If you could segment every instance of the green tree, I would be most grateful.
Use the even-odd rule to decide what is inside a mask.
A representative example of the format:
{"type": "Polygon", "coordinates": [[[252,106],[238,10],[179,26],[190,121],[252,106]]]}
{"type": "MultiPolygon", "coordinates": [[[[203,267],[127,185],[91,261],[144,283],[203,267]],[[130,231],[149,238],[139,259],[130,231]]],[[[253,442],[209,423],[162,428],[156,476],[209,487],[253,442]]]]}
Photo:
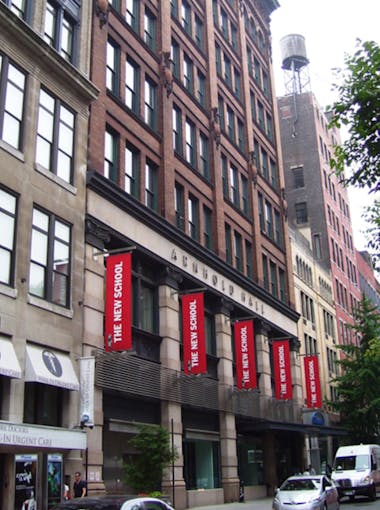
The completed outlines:
{"type": "MultiPolygon", "coordinates": [[[[331,160],[331,167],[341,180],[349,185],[368,189],[369,194],[374,194],[380,190],[380,48],[378,44],[372,41],[363,42],[358,40],[355,54],[345,56],[345,68],[339,71],[338,77],[341,84],[336,86],[338,93],[338,100],[333,104],[330,126],[340,128],[344,125],[348,130],[348,137],[342,144],[334,148],[334,156],[331,160]]],[[[375,199],[373,207],[369,207],[363,215],[369,225],[366,235],[368,246],[378,259],[380,251],[380,200],[375,199]]]]}
{"type": "Polygon", "coordinates": [[[358,339],[358,344],[341,345],[342,359],[338,362],[342,369],[341,374],[332,381],[336,383],[338,399],[328,403],[341,414],[342,424],[349,432],[351,442],[378,442],[380,419],[380,316],[376,306],[363,294],[355,315],[355,323],[351,326],[358,339]]]}
{"type": "Polygon", "coordinates": [[[136,454],[130,455],[128,459],[124,464],[125,480],[128,486],[134,489],[139,493],[149,493],[160,490],[161,483],[164,470],[177,458],[177,451],[171,447],[170,436],[168,430],[160,426],[141,425],[137,434],[130,440],[130,444],[135,448],[136,454]]]}

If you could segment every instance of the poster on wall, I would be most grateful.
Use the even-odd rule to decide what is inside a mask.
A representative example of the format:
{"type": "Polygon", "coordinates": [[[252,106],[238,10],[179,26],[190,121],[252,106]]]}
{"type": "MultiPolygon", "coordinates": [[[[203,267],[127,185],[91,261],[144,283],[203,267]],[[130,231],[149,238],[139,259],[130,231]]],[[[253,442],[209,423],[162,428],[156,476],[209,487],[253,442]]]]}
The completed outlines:
{"type": "Polygon", "coordinates": [[[106,351],[119,351],[130,350],[132,347],[132,282],[131,278],[132,272],[132,257],[131,253],[123,253],[109,256],[107,260],[106,277],[105,316],[105,347],[106,351]]]}
{"type": "Polygon", "coordinates": [[[52,508],[61,501],[62,492],[63,474],[63,466],[62,455],[58,454],[49,454],[47,458],[47,485],[48,505],[48,509],[52,508]]]}
{"type": "Polygon", "coordinates": [[[207,368],[205,338],[204,313],[204,297],[203,293],[195,293],[182,296],[182,311],[183,343],[183,352],[184,374],[201,374],[207,372],[207,368]]]}
{"type": "Polygon", "coordinates": [[[36,499],[37,495],[36,491],[37,479],[37,455],[33,454],[28,455],[15,455],[15,510],[37,510],[37,506],[36,499]]]}
{"type": "Polygon", "coordinates": [[[276,400],[288,400],[292,399],[292,385],[291,368],[290,353],[289,340],[283,340],[273,342],[273,362],[274,370],[275,392],[276,400]]]}
{"type": "Polygon", "coordinates": [[[237,389],[253,389],[257,388],[256,364],[254,342],[254,329],[252,320],[234,322],[235,355],[236,363],[236,367],[237,389]]]}

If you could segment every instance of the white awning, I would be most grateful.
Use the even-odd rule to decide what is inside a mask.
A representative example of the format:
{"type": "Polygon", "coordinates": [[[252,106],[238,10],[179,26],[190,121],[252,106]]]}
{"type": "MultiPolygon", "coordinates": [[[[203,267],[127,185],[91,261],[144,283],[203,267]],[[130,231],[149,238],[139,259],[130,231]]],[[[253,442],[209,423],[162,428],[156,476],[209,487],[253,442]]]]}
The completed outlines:
{"type": "Polygon", "coordinates": [[[37,382],[63,388],[70,390],[79,390],[79,382],[74,369],[73,365],[69,356],[58,351],[53,350],[48,347],[42,347],[31,345],[27,345],[26,350],[25,373],[25,382],[37,382]]]}
{"type": "Polygon", "coordinates": [[[8,377],[17,378],[21,378],[21,370],[20,365],[15,352],[12,342],[6,338],[0,336],[0,374],[8,377]]]}

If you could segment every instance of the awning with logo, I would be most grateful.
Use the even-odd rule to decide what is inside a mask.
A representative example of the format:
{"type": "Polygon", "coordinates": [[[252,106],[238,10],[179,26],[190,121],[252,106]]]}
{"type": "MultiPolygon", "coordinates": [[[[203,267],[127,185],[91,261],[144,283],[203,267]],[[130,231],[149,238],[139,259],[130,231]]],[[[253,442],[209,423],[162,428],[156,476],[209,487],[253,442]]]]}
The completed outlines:
{"type": "Polygon", "coordinates": [[[20,365],[15,352],[12,342],[6,338],[0,336],[0,374],[8,377],[17,378],[21,378],[21,370],[20,365]]]}
{"type": "Polygon", "coordinates": [[[32,345],[27,345],[26,350],[25,373],[25,382],[37,382],[63,388],[70,390],[79,390],[79,382],[77,377],[71,360],[68,355],[52,349],[48,347],[43,347],[32,345]]]}

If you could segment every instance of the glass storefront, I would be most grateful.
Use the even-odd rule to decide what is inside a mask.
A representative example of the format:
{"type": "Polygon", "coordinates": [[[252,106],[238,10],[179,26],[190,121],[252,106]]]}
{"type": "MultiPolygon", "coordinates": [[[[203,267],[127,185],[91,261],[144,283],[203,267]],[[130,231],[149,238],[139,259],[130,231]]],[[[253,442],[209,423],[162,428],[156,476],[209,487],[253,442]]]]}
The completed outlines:
{"type": "Polygon", "coordinates": [[[220,460],[220,445],[219,440],[195,439],[184,439],[183,447],[184,455],[184,476],[187,490],[196,489],[212,489],[221,487],[220,460]]]}

